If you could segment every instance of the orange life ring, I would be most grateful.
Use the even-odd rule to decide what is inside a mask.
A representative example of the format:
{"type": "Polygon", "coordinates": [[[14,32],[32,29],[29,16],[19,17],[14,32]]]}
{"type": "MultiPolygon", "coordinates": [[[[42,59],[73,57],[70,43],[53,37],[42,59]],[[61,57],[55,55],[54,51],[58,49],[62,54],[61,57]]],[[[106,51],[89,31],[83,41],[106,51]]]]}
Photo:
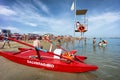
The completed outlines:
{"type": "Polygon", "coordinates": [[[85,31],[85,27],[82,25],[78,27],[78,31],[80,32],[84,32],[85,31]]]}

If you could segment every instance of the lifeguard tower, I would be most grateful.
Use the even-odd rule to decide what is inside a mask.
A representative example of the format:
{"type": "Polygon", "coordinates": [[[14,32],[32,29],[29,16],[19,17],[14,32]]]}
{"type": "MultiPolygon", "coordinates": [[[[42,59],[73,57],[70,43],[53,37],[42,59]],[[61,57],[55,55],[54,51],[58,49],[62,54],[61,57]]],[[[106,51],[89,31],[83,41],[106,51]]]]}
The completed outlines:
{"type": "Polygon", "coordinates": [[[87,9],[76,9],[76,0],[74,0],[71,7],[72,12],[74,9],[74,38],[75,36],[76,31],[77,32],[81,33],[81,36],[79,37],[83,38],[84,37],[84,33],[88,31],[88,20],[86,15],[87,11],[87,9]],[[81,18],[81,16],[82,16],[82,17],[81,18]]]}

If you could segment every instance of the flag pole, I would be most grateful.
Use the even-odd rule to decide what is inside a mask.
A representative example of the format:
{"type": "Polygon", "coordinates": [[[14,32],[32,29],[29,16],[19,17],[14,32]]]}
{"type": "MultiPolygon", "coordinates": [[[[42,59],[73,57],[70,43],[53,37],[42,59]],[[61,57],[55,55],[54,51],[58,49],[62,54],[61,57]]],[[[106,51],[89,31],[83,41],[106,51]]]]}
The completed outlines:
{"type": "Polygon", "coordinates": [[[74,0],[74,36],[75,38],[75,33],[76,21],[76,0],[74,0]]]}

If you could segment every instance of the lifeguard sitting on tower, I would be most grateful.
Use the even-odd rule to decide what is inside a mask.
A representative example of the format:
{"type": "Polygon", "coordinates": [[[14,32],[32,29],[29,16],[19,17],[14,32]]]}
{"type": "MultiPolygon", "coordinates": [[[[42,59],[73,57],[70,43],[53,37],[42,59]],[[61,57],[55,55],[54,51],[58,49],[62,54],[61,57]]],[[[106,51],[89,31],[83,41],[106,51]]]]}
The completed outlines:
{"type": "Polygon", "coordinates": [[[86,32],[86,27],[83,25],[79,23],[81,22],[77,22],[76,25],[78,31],[81,32],[86,32]]]}

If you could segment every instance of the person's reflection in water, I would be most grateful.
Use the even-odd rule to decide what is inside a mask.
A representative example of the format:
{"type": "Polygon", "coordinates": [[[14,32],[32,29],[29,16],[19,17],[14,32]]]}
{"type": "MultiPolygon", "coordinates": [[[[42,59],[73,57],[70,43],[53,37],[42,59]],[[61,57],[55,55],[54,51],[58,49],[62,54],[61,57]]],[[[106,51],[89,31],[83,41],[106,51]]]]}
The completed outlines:
{"type": "Polygon", "coordinates": [[[84,45],[86,45],[86,38],[84,38],[84,45]]]}
{"type": "Polygon", "coordinates": [[[96,46],[93,46],[93,51],[96,55],[96,46]]]}
{"type": "Polygon", "coordinates": [[[75,42],[73,41],[75,41],[73,37],[71,41],[72,47],[73,50],[74,48],[75,42]]]}
{"type": "Polygon", "coordinates": [[[103,53],[107,52],[106,51],[106,47],[99,46],[99,48],[102,52],[103,53]]]}

